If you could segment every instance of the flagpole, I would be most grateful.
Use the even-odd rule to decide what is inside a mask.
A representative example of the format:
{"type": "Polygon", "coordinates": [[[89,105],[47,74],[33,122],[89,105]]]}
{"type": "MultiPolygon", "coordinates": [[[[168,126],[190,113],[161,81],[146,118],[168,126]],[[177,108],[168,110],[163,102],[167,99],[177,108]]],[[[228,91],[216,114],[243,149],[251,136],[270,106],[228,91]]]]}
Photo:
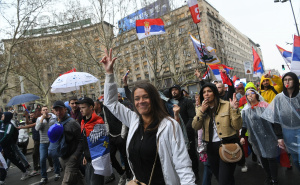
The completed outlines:
{"type": "MultiPolygon", "coordinates": [[[[199,38],[201,49],[200,53],[202,54],[202,58],[204,56],[203,51],[203,49],[201,39],[199,28],[197,23],[196,25],[198,32],[199,38]]],[[[203,59],[205,63],[205,66],[206,72],[208,68],[207,67],[206,61],[207,60],[203,59]]],[[[208,77],[208,82],[210,79],[208,75],[208,77]]]]}

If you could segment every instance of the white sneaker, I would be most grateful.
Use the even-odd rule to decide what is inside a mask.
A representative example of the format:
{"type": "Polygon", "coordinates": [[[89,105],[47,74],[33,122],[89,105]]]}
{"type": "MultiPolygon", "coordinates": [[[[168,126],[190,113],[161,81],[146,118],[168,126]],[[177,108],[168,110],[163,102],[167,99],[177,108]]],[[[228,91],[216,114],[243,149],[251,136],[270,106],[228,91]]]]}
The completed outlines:
{"type": "Polygon", "coordinates": [[[6,183],[4,181],[0,181],[0,185],[4,185],[6,183]]]}
{"type": "Polygon", "coordinates": [[[28,173],[26,170],[26,172],[22,174],[22,176],[20,180],[23,180],[21,181],[25,180],[30,177],[29,171],[28,173]]]}
{"type": "Polygon", "coordinates": [[[124,171],[124,174],[120,176],[120,178],[118,184],[119,185],[125,185],[126,181],[126,174],[124,171]]]}
{"type": "Polygon", "coordinates": [[[248,168],[246,164],[241,168],[241,172],[247,172],[248,168]]]}
{"type": "Polygon", "coordinates": [[[46,172],[48,173],[54,171],[54,168],[53,167],[49,167],[46,172]]]}

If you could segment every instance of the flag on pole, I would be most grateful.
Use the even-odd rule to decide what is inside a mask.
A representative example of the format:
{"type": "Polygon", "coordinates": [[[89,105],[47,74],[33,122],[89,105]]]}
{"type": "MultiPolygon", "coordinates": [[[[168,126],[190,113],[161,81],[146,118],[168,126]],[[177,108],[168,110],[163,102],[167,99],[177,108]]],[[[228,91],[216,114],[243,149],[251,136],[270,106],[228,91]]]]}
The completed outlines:
{"type": "Polygon", "coordinates": [[[286,50],[282,48],[277,45],[276,45],[280,53],[285,61],[285,62],[290,64],[292,60],[292,52],[286,50]]]}
{"type": "Polygon", "coordinates": [[[201,21],[200,17],[200,13],[197,0],[188,0],[187,3],[189,7],[193,20],[195,24],[199,23],[201,21]]]}
{"type": "Polygon", "coordinates": [[[199,59],[202,64],[205,64],[205,61],[207,65],[217,64],[221,62],[217,56],[216,55],[216,50],[213,48],[209,46],[207,47],[202,43],[201,45],[199,40],[198,40],[190,34],[190,37],[192,41],[196,52],[199,59]]]}
{"type": "Polygon", "coordinates": [[[153,35],[158,35],[166,33],[164,27],[164,22],[162,21],[163,20],[159,18],[157,19],[148,19],[136,20],[136,29],[137,35],[139,40],[147,37],[153,35]]]}
{"type": "Polygon", "coordinates": [[[300,36],[298,36],[294,35],[294,41],[292,57],[291,66],[291,71],[298,75],[300,75],[300,36]]]}
{"type": "Polygon", "coordinates": [[[217,80],[221,81],[222,80],[221,73],[221,72],[223,69],[226,70],[227,74],[229,74],[229,71],[233,69],[233,68],[227,66],[223,64],[218,64],[214,65],[209,65],[209,67],[212,71],[217,80]]]}
{"type": "Polygon", "coordinates": [[[256,77],[261,77],[263,75],[264,71],[262,63],[260,58],[256,51],[255,51],[253,47],[252,46],[253,56],[253,76],[256,77]]]}
{"type": "Polygon", "coordinates": [[[209,77],[210,77],[209,69],[208,67],[202,78],[205,79],[209,77]]]}

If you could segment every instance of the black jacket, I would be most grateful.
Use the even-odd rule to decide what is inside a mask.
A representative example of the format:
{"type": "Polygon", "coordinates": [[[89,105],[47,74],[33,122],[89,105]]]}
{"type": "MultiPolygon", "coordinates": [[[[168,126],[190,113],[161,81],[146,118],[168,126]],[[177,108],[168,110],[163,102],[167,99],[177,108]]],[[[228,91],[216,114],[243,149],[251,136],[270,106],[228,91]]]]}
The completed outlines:
{"type": "Polygon", "coordinates": [[[195,108],[193,103],[192,100],[187,98],[183,96],[182,96],[178,99],[179,103],[178,105],[180,108],[180,115],[183,120],[185,125],[186,125],[187,131],[188,132],[194,132],[193,127],[192,129],[192,124],[193,118],[194,118],[196,114],[195,112],[195,108]]]}
{"type": "MultiPolygon", "coordinates": [[[[72,155],[77,157],[79,160],[83,150],[82,143],[81,130],[80,125],[77,121],[72,118],[64,125],[64,131],[66,142],[68,145],[68,152],[61,158],[66,159],[72,155]]],[[[69,117],[67,114],[62,121],[63,121],[69,118],[69,117]]]]}
{"type": "MultiPolygon", "coordinates": [[[[105,112],[106,119],[109,127],[109,133],[113,135],[117,135],[121,134],[122,126],[122,122],[117,119],[104,105],[103,108],[103,109],[105,112]]],[[[104,117],[103,120],[105,120],[104,117]]]]}
{"type": "MultiPolygon", "coordinates": [[[[220,96],[219,94],[220,99],[227,101],[229,101],[229,97],[231,100],[233,97],[233,95],[235,92],[234,84],[232,80],[230,78],[230,80],[232,84],[232,86],[229,86],[228,84],[228,92],[227,90],[223,96],[220,96]]],[[[206,84],[208,83],[203,80],[201,81],[200,82],[201,88],[206,84]]]]}

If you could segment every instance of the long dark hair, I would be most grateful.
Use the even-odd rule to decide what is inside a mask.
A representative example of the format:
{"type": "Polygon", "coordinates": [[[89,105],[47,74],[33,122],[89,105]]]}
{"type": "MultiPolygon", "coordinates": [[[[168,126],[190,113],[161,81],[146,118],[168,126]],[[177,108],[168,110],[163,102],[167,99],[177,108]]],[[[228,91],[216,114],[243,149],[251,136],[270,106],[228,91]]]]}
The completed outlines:
{"type": "MultiPolygon", "coordinates": [[[[155,121],[153,120],[158,120],[158,124],[159,123],[165,118],[169,116],[165,109],[163,102],[157,90],[152,84],[143,82],[145,83],[137,83],[133,89],[131,94],[133,102],[134,102],[134,93],[138,88],[143,89],[148,93],[150,99],[151,105],[151,113],[150,111],[151,117],[151,122],[155,121]]],[[[142,120],[142,117],[137,110],[134,103],[134,111],[139,115],[141,120],[142,120]]],[[[158,127],[157,125],[156,129],[158,127]]]]}

